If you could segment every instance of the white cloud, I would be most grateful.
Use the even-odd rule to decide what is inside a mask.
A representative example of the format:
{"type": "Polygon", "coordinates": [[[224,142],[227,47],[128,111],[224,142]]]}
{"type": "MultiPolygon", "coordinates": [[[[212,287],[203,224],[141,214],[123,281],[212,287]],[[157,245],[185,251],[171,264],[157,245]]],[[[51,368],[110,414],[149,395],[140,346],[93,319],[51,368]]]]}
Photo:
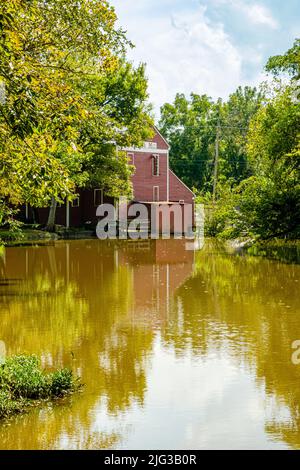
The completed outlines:
{"type": "Polygon", "coordinates": [[[276,19],[272,15],[271,11],[263,5],[257,4],[249,4],[238,1],[239,2],[234,2],[240,10],[244,12],[249,19],[251,21],[255,24],[263,25],[271,28],[272,29],[278,29],[278,23],[276,19]]]}
{"type": "Polygon", "coordinates": [[[176,92],[182,92],[188,94],[193,91],[202,94],[206,93],[214,98],[225,97],[239,85],[243,84],[242,75],[242,57],[237,47],[231,42],[230,37],[224,32],[224,26],[220,23],[213,23],[207,17],[205,7],[198,5],[194,11],[176,12],[169,6],[166,13],[159,12],[153,15],[153,8],[150,15],[148,9],[149,5],[148,0],[139,0],[137,9],[135,0],[114,0],[114,4],[121,23],[128,31],[127,36],[135,43],[136,47],[129,55],[136,62],[146,62],[151,101],[155,103],[156,111],[165,101],[173,101],[176,92]]]}
{"type": "Polygon", "coordinates": [[[271,11],[265,6],[259,3],[254,3],[253,1],[243,0],[212,0],[215,5],[225,5],[233,8],[243,14],[249,21],[255,25],[260,25],[274,29],[278,29],[279,25],[278,21],[274,18],[271,11]]]}

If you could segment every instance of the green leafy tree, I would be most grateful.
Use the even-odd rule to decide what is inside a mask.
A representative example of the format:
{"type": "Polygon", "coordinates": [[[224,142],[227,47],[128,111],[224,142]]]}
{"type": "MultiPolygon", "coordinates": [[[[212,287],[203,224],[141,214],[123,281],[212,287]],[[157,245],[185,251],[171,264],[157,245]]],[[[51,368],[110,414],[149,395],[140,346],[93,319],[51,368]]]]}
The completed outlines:
{"type": "Polygon", "coordinates": [[[282,91],[259,111],[252,121],[248,137],[248,152],[254,174],[240,186],[239,193],[240,217],[246,229],[264,238],[279,236],[293,236],[299,234],[300,220],[300,136],[299,132],[300,126],[300,106],[293,103],[290,96],[290,90],[288,88],[282,91]]]}
{"type": "Polygon", "coordinates": [[[246,136],[250,121],[259,107],[262,100],[263,94],[255,88],[247,87],[243,88],[239,87],[229,98],[227,102],[218,101],[214,102],[207,95],[200,96],[192,93],[190,100],[183,95],[178,94],[173,104],[165,104],[161,109],[160,128],[171,144],[170,161],[172,167],[187,185],[196,189],[202,195],[211,193],[213,189],[215,150],[215,143],[218,128],[219,136],[219,159],[218,180],[226,184],[230,179],[232,187],[249,176],[250,172],[247,158],[246,145],[246,136]]]}
{"type": "MultiPolygon", "coordinates": [[[[246,128],[248,119],[252,117],[241,148],[247,163],[248,177],[246,172],[238,185],[228,186],[230,179],[225,179],[220,178],[218,190],[219,198],[213,210],[208,211],[208,232],[213,235],[219,235],[231,238],[243,235],[248,235],[264,239],[277,237],[292,238],[298,238],[300,233],[300,101],[297,96],[300,56],[299,39],[286,54],[270,58],[267,65],[267,70],[275,75],[276,80],[271,87],[259,96],[256,103],[252,102],[252,111],[247,115],[247,106],[241,107],[245,109],[245,114],[241,113],[238,119],[246,128]],[[291,81],[283,85],[278,79],[282,73],[291,75],[291,81]]],[[[222,173],[231,171],[228,162],[220,161],[225,166],[222,173]]],[[[235,148],[231,141],[230,149],[235,148]]]]}
{"type": "Polygon", "coordinates": [[[295,93],[299,88],[297,84],[300,77],[300,42],[298,38],[292,47],[283,55],[271,57],[267,63],[266,70],[270,72],[277,78],[283,73],[291,75],[291,82],[285,86],[276,84],[272,92],[273,96],[261,107],[251,123],[248,138],[247,151],[252,168],[253,176],[241,184],[237,192],[237,202],[239,209],[236,222],[247,232],[263,238],[282,237],[299,237],[300,233],[300,101],[295,93]]]}
{"type": "Polygon", "coordinates": [[[278,76],[282,73],[287,73],[292,76],[293,79],[300,79],[300,39],[296,39],[292,47],[286,53],[282,55],[278,55],[271,57],[268,61],[266,66],[266,70],[271,73],[278,76]]]}
{"type": "Polygon", "coordinates": [[[85,161],[83,167],[88,176],[84,184],[85,188],[96,186],[104,190],[106,194],[115,197],[121,195],[130,196],[132,191],[130,179],[132,169],[128,164],[126,154],[120,150],[124,146],[139,146],[151,133],[150,107],[146,105],[147,96],[147,80],[145,76],[145,66],[141,65],[135,69],[132,65],[122,60],[119,65],[118,69],[108,73],[104,79],[96,77],[92,85],[83,82],[81,85],[85,90],[89,90],[90,113],[93,114],[93,118],[86,121],[82,127],[79,141],[81,146],[89,157],[85,161]]]}
{"type": "MultiPolygon", "coordinates": [[[[94,148],[89,148],[88,134],[98,136],[96,159],[102,143],[125,141],[136,142],[141,140],[149,126],[148,109],[146,105],[147,93],[143,66],[135,70],[124,62],[126,48],[130,45],[121,30],[116,28],[116,14],[107,1],[91,0],[9,0],[0,4],[0,79],[1,83],[0,118],[0,202],[0,209],[4,215],[4,204],[18,204],[26,202],[34,206],[46,206],[52,201],[49,224],[53,226],[56,202],[73,196],[76,187],[81,187],[89,181],[89,170],[94,148]],[[127,78],[121,88],[121,76],[127,78]],[[121,130],[124,135],[120,139],[121,130]]],[[[102,172],[120,170],[121,164],[116,165],[105,163],[102,172]]],[[[111,152],[104,152],[100,157],[115,160],[115,152],[112,146],[111,152]]],[[[124,180],[126,162],[123,157],[120,178],[124,180]]]]}
{"type": "Polygon", "coordinates": [[[290,92],[294,103],[300,103],[300,39],[296,39],[292,47],[285,54],[281,55],[277,55],[270,58],[267,63],[266,67],[266,71],[272,73],[274,77],[279,77],[283,74],[284,75],[288,75],[291,77],[290,88],[290,92]]]}
{"type": "Polygon", "coordinates": [[[189,187],[200,189],[205,187],[210,178],[211,172],[211,146],[213,142],[212,128],[213,102],[208,96],[204,95],[191,94],[190,100],[182,94],[177,94],[173,104],[166,103],[161,109],[161,119],[159,125],[161,131],[166,137],[171,145],[170,158],[170,164],[172,168],[189,187]]]}
{"type": "Polygon", "coordinates": [[[234,237],[242,235],[250,235],[256,238],[266,239],[276,237],[284,237],[295,238],[300,236],[300,141],[299,137],[300,121],[300,105],[295,104],[291,98],[289,85],[272,91],[272,95],[269,99],[259,110],[251,122],[247,138],[247,144],[246,148],[252,175],[237,186],[226,193],[224,185],[219,190],[221,197],[218,201],[212,217],[209,221],[208,228],[212,235],[220,234],[227,237],[234,237]]]}
{"type": "Polygon", "coordinates": [[[221,111],[221,142],[220,165],[219,173],[221,181],[226,182],[231,181],[233,186],[245,179],[251,175],[251,168],[249,164],[247,151],[246,147],[247,143],[247,135],[249,128],[250,121],[259,109],[264,96],[263,91],[248,86],[243,88],[239,87],[235,92],[230,95],[228,101],[224,102],[221,111]]]}

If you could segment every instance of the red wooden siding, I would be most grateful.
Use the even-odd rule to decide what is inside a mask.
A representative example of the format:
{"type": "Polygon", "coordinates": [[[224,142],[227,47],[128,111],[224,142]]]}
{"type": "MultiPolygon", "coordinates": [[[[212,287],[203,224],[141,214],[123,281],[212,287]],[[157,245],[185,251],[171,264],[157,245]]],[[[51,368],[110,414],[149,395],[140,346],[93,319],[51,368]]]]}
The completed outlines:
{"type": "MultiPolygon", "coordinates": [[[[79,206],[74,208],[70,202],[69,208],[70,220],[70,227],[96,227],[98,220],[96,213],[97,205],[95,205],[94,194],[94,190],[78,190],[79,198],[79,206]]],[[[47,222],[49,212],[49,208],[38,208],[35,210],[36,214],[36,220],[34,220],[33,211],[29,206],[28,214],[30,223],[34,221],[44,226],[47,222]]],[[[66,206],[64,203],[62,206],[58,206],[56,212],[56,224],[59,225],[66,226],[66,206]]],[[[104,196],[103,202],[106,203],[114,204],[114,198],[104,196]]],[[[25,206],[22,206],[21,211],[21,219],[25,219],[25,206]]]]}
{"type": "Polygon", "coordinates": [[[184,185],[184,184],[170,169],[169,174],[169,184],[170,190],[169,197],[170,201],[177,202],[181,200],[183,200],[185,204],[186,203],[192,204],[194,200],[194,195],[190,189],[184,185]]]}
{"type": "MultiPolygon", "coordinates": [[[[151,211],[151,203],[156,202],[163,202],[169,205],[181,202],[180,209],[186,211],[185,205],[190,204],[194,205],[194,194],[183,183],[169,168],[169,146],[161,134],[154,127],[154,134],[152,138],[147,141],[142,149],[126,149],[129,163],[133,164],[135,168],[132,178],[133,194],[133,201],[142,202],[148,202],[149,215],[151,211]],[[154,168],[158,168],[158,175],[155,174],[154,168]],[[154,146],[149,145],[150,142],[158,144],[154,146]],[[154,158],[157,158],[157,165],[154,164],[154,158]]],[[[79,190],[79,207],[70,204],[70,227],[81,227],[85,226],[96,227],[98,220],[96,214],[97,204],[95,204],[94,190],[79,190]]],[[[36,218],[35,222],[45,225],[47,221],[49,211],[48,207],[43,209],[36,209],[36,218]]],[[[57,207],[56,225],[66,225],[66,206],[57,207]]],[[[102,202],[114,204],[114,198],[104,197],[102,202]]],[[[33,211],[29,207],[29,221],[33,221],[33,211]]],[[[23,205],[21,212],[22,219],[25,219],[25,209],[23,205]]],[[[171,221],[171,231],[175,222],[171,221]]],[[[99,203],[99,194],[97,194],[97,202],[99,203]]]]}
{"type": "Polygon", "coordinates": [[[135,152],[134,157],[135,171],[132,177],[133,193],[133,199],[136,201],[153,201],[153,186],[159,186],[159,192],[160,200],[165,201],[167,200],[167,182],[168,162],[168,158],[167,154],[159,154],[159,176],[153,176],[153,155],[155,154],[155,150],[149,150],[149,152],[135,152]]]}
{"type": "Polygon", "coordinates": [[[156,129],[154,129],[155,133],[154,135],[151,139],[147,139],[149,140],[147,141],[154,142],[158,145],[157,146],[158,149],[167,150],[169,149],[169,146],[162,136],[161,136],[156,129]]]}

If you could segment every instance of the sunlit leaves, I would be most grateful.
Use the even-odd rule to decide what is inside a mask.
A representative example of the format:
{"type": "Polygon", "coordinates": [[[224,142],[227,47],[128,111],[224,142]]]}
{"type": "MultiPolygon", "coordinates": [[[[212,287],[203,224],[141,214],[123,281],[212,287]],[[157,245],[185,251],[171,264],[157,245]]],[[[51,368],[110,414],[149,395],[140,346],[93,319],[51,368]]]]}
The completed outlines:
{"type": "Polygon", "coordinates": [[[278,76],[281,73],[288,73],[295,79],[300,79],[300,39],[296,39],[292,47],[285,54],[281,55],[274,56],[270,58],[266,66],[266,70],[278,76]]]}
{"type": "Polygon", "coordinates": [[[0,104],[0,200],[4,198],[9,202],[15,204],[26,202],[36,206],[48,206],[50,199],[62,200],[67,196],[72,197],[77,187],[83,186],[98,175],[97,186],[105,187],[110,194],[117,194],[124,182],[125,192],[129,191],[129,171],[126,159],[122,158],[116,163],[115,150],[95,155],[95,161],[101,165],[94,173],[93,148],[102,149],[105,142],[113,142],[117,145],[131,145],[139,143],[146,137],[149,124],[147,101],[147,82],[142,65],[136,69],[125,63],[125,53],[130,44],[125,37],[123,31],[117,28],[115,11],[107,1],[97,0],[9,0],[0,4],[0,80],[6,95],[0,104]]]}

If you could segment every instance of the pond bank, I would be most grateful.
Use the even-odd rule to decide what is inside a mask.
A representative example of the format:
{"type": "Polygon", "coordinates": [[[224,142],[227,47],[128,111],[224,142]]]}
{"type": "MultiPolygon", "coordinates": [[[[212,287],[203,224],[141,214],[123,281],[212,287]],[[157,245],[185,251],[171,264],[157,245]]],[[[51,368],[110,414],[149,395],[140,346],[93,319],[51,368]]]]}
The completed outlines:
{"type": "Polygon", "coordinates": [[[236,252],[243,252],[253,256],[259,256],[284,262],[293,263],[300,263],[300,240],[286,240],[282,239],[262,240],[259,241],[247,238],[242,238],[240,239],[229,240],[224,243],[230,251],[236,252]]]}
{"type": "Polygon", "coordinates": [[[44,230],[36,229],[26,229],[16,232],[11,232],[7,230],[0,230],[0,244],[3,243],[4,245],[25,244],[28,242],[45,242],[59,240],[86,239],[95,238],[95,231],[91,230],[69,229],[62,229],[57,232],[53,233],[44,230]]]}
{"type": "Polygon", "coordinates": [[[260,256],[280,261],[287,263],[300,263],[300,240],[287,240],[275,239],[270,241],[262,242],[256,242],[251,246],[247,248],[247,253],[252,256],[260,256]]]}
{"type": "Polygon", "coordinates": [[[0,260],[2,276],[0,311],[1,341],[7,345],[12,355],[21,351],[36,354],[48,365],[64,364],[80,376],[85,386],[82,392],[47,402],[9,420],[0,421],[0,449],[117,449],[138,448],[145,441],[149,448],[170,448],[170,438],[176,448],[242,448],[249,442],[257,448],[300,448],[300,432],[294,425],[300,400],[299,380],[300,370],[291,360],[293,342],[299,340],[300,322],[299,284],[300,280],[300,266],[227,251],[222,240],[208,239],[200,251],[186,250],[186,240],[160,240],[144,243],[113,240],[104,243],[95,240],[65,241],[6,248],[5,260],[0,260]],[[174,418],[174,409],[181,411],[174,418]],[[215,435],[216,419],[219,432],[215,435]]]}
{"type": "MultiPolygon", "coordinates": [[[[300,240],[289,240],[279,239],[263,240],[257,241],[256,239],[246,238],[233,239],[224,241],[224,244],[229,252],[236,253],[243,252],[253,256],[260,256],[285,262],[300,263],[300,240]]],[[[27,228],[18,232],[10,232],[7,230],[0,230],[0,257],[1,255],[1,248],[6,245],[12,246],[17,245],[25,245],[34,243],[43,244],[51,241],[64,240],[82,240],[95,239],[96,235],[94,230],[76,229],[67,229],[60,227],[56,233],[53,233],[38,229],[27,228]]]]}

